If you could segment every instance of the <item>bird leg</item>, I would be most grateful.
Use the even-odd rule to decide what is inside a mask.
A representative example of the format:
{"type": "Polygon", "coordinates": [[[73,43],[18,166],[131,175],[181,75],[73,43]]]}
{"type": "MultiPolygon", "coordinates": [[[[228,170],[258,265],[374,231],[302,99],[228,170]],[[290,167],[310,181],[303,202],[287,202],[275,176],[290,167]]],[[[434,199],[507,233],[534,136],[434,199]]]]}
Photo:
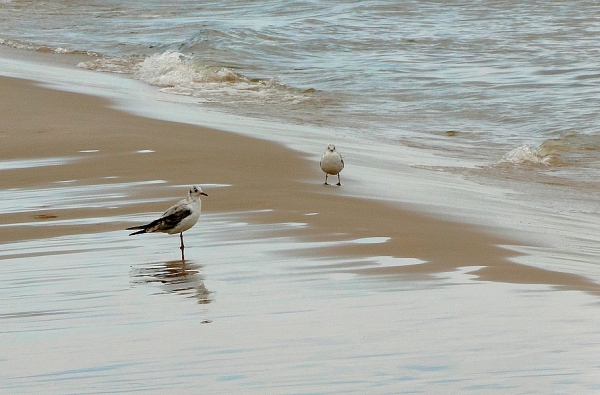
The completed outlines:
{"type": "Polygon", "coordinates": [[[324,185],[329,185],[327,181],[328,179],[328,175],[326,172],[326,179],[324,185]]]}
{"type": "Polygon", "coordinates": [[[180,235],[181,245],[180,245],[182,260],[182,262],[185,262],[184,255],[184,248],[183,237],[183,232],[181,232],[180,235]]]}
{"type": "Polygon", "coordinates": [[[338,181],[337,186],[341,186],[340,176],[338,172],[338,176],[337,174],[338,178],[338,181]]]}

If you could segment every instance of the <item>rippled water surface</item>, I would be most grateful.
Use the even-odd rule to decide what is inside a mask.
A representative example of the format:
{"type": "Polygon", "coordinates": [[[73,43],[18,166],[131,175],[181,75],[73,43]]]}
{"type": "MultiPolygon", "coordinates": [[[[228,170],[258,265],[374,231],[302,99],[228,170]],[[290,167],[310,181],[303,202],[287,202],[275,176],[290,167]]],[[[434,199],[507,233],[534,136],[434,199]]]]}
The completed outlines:
{"type": "MultiPolygon", "coordinates": [[[[157,234],[129,238],[125,230],[0,244],[0,348],[0,391],[4,393],[140,393],[175,394],[184,392],[247,393],[354,393],[393,394],[406,391],[430,393],[500,391],[515,393],[592,393],[599,390],[597,297],[575,292],[550,290],[544,286],[525,286],[480,282],[464,271],[428,279],[355,275],[354,269],[420,263],[413,260],[387,257],[348,259],[297,258],[298,252],[324,244],[296,242],[287,231],[303,224],[248,225],[235,214],[205,214],[198,225],[186,233],[186,264],[179,259],[178,237],[157,234]]],[[[150,218],[125,216],[102,218],[116,222],[136,222],[150,218]]],[[[387,238],[371,238],[347,241],[351,243],[384,243],[387,238]]],[[[74,190],[65,186],[65,191],[78,204],[74,190]]],[[[21,201],[36,200],[34,194],[21,196],[21,201]]],[[[89,191],[102,191],[102,185],[89,186],[89,191]]],[[[56,226],[51,220],[37,226],[56,226]]]]}

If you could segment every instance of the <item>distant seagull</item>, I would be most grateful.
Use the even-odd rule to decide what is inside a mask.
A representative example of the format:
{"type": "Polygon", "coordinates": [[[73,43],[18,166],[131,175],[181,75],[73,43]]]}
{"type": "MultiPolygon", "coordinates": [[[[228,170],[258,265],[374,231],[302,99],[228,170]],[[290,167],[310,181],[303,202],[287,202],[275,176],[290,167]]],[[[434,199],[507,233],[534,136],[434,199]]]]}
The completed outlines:
{"type": "Polygon", "coordinates": [[[339,174],[344,167],[344,162],[342,156],[337,152],[334,144],[329,144],[326,151],[323,155],[320,162],[320,168],[324,171],[326,175],[326,179],[324,185],[329,185],[327,181],[328,179],[328,175],[338,175],[338,181],[337,185],[341,186],[340,176],[339,174]]]}
{"type": "Polygon", "coordinates": [[[157,232],[172,234],[179,233],[181,242],[180,248],[182,253],[182,260],[184,260],[184,252],[183,233],[195,225],[199,218],[201,211],[201,204],[200,195],[209,196],[198,186],[194,185],[189,189],[187,198],[180,201],[163,213],[161,217],[145,225],[129,227],[125,230],[135,230],[140,229],[139,231],[131,233],[130,236],[139,234],[157,232]]]}

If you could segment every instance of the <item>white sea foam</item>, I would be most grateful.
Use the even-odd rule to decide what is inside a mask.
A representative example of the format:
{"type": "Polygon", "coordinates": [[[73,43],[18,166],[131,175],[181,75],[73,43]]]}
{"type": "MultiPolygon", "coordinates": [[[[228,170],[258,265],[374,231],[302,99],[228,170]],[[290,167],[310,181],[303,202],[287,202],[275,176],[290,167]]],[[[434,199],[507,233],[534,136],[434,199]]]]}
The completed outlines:
{"type": "Polygon", "coordinates": [[[296,104],[314,100],[314,91],[289,88],[277,77],[267,79],[251,78],[239,73],[228,67],[208,65],[198,60],[192,55],[174,51],[168,51],[144,57],[103,57],[79,63],[77,67],[82,69],[131,75],[134,78],[147,84],[159,87],[161,92],[197,98],[200,103],[223,103],[227,104],[239,102],[254,103],[283,103],[296,104]]]}
{"type": "Polygon", "coordinates": [[[13,48],[17,49],[34,50],[38,50],[39,46],[33,45],[34,44],[25,43],[14,40],[0,38],[0,45],[2,45],[13,48]]]}
{"type": "Polygon", "coordinates": [[[188,85],[198,78],[198,74],[191,65],[189,58],[182,54],[177,52],[166,52],[164,53],[155,55],[148,57],[141,62],[134,73],[134,77],[149,84],[161,87],[173,87],[183,85],[188,85]]]}
{"type": "Polygon", "coordinates": [[[502,160],[503,163],[522,164],[544,165],[546,166],[550,164],[550,157],[541,155],[539,149],[534,148],[527,145],[523,145],[514,149],[504,156],[502,160]]]}
{"type": "Polygon", "coordinates": [[[109,72],[123,74],[131,74],[133,71],[137,63],[135,58],[125,57],[103,57],[79,63],[76,67],[94,71],[109,72]]]}

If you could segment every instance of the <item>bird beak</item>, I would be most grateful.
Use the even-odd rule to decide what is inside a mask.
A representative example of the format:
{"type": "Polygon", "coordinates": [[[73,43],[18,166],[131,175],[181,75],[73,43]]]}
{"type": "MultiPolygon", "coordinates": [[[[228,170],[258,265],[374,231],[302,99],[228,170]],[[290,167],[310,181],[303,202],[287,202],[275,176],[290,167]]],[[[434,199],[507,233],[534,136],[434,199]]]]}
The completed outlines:
{"type": "Polygon", "coordinates": [[[209,195],[204,192],[202,192],[199,194],[206,196],[207,196],[209,195]]]}

